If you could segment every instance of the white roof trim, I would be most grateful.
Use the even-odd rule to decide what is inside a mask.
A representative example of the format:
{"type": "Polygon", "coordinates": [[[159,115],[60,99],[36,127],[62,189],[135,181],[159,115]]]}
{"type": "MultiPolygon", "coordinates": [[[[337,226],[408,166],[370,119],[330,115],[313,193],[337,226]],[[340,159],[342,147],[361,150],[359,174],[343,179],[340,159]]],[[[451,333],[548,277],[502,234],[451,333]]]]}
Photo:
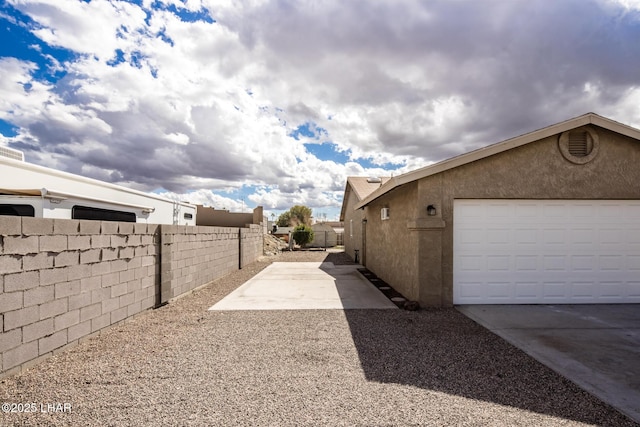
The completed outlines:
{"type": "Polygon", "coordinates": [[[356,205],[355,209],[363,208],[376,199],[402,185],[469,163],[554,135],[588,124],[593,124],[620,134],[640,140],[640,130],[592,113],[587,114],[526,134],[478,149],[410,172],[394,177],[366,197],[356,205]]]}

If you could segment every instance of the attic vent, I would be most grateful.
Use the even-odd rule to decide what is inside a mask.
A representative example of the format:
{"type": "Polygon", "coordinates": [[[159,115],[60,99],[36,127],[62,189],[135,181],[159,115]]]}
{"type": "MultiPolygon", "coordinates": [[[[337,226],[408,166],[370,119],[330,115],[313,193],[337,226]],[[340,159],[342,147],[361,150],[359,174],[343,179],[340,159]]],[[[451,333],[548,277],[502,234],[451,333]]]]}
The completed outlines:
{"type": "Polygon", "coordinates": [[[369,177],[367,180],[368,183],[380,183],[382,182],[381,178],[377,177],[369,177]]]}
{"type": "Polygon", "coordinates": [[[10,158],[15,160],[24,161],[24,153],[18,150],[13,149],[8,147],[0,147],[0,156],[10,158]]]}
{"type": "Polygon", "coordinates": [[[568,150],[571,155],[577,157],[584,157],[588,155],[591,151],[593,146],[589,133],[585,131],[574,131],[569,133],[568,144],[568,150]]]}
{"type": "Polygon", "coordinates": [[[559,146],[559,150],[564,158],[570,162],[576,164],[586,164],[595,158],[599,150],[599,136],[594,126],[584,126],[579,128],[564,132],[560,136],[558,142],[559,146]]]}

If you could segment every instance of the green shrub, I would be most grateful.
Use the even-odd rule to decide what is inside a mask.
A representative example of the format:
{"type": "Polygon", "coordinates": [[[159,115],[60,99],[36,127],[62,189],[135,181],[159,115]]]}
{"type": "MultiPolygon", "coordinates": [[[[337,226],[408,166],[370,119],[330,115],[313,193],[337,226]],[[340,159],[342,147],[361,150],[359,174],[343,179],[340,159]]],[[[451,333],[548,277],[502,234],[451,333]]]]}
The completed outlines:
{"type": "Polygon", "coordinates": [[[314,233],[312,229],[308,226],[304,225],[300,225],[294,228],[293,234],[293,238],[296,243],[302,247],[307,244],[311,243],[314,238],[314,233]]]}

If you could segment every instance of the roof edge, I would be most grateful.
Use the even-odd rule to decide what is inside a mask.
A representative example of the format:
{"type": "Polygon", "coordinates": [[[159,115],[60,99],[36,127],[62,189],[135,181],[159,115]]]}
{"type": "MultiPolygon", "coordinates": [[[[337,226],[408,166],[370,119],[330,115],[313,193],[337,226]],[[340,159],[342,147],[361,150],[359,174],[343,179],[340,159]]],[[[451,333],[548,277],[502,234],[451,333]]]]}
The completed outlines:
{"type": "Polygon", "coordinates": [[[496,143],[445,160],[392,178],[386,183],[363,199],[356,205],[355,209],[363,208],[373,201],[399,186],[457,167],[515,148],[525,145],[538,140],[564,132],[568,130],[589,124],[593,124],[606,129],[640,140],[640,130],[591,112],[535,131],[496,143]]]}

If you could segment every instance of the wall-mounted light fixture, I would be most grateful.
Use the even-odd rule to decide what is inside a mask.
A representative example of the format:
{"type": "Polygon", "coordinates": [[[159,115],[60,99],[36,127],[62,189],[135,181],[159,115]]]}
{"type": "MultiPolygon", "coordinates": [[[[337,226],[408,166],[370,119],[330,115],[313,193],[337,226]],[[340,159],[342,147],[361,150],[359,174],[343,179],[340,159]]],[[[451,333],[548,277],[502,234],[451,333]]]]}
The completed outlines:
{"type": "Polygon", "coordinates": [[[367,224],[367,219],[365,218],[366,219],[362,219],[362,223],[365,224],[367,224]]]}
{"type": "Polygon", "coordinates": [[[427,212],[428,216],[434,216],[437,214],[437,210],[435,206],[436,205],[428,205],[427,208],[427,212]]]}

